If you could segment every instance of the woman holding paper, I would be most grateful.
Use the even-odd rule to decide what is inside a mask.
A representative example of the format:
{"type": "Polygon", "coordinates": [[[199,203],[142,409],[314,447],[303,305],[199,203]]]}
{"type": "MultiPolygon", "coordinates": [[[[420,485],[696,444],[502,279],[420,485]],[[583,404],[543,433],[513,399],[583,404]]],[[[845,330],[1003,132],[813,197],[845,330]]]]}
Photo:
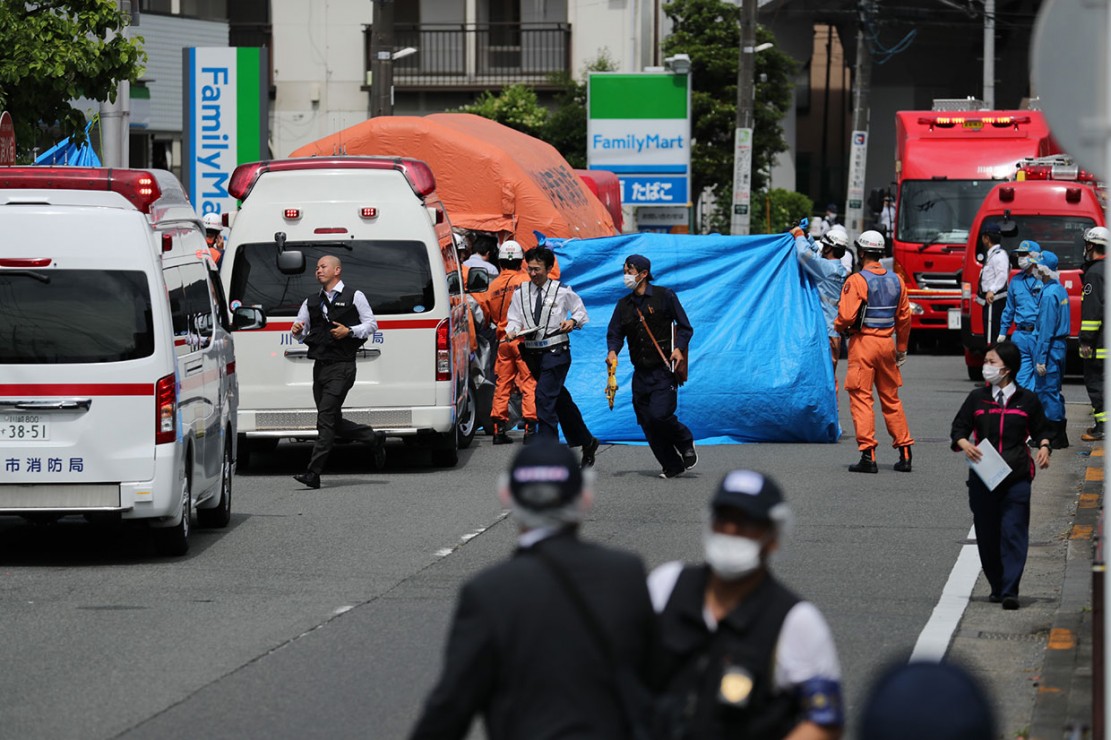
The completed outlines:
{"type": "Polygon", "coordinates": [[[1036,467],[1047,469],[1051,453],[1049,433],[1042,407],[1035,393],[1016,385],[1015,380],[1021,366],[1021,352],[1011,341],[1002,341],[986,353],[982,376],[988,383],[971,391],[953,421],[951,431],[952,449],[964,451],[970,467],[968,486],[981,564],[991,589],[990,600],[1008,610],[1019,609],[1019,585],[1027,558],[1031,487],[1036,467]],[[1033,458],[1027,445],[1027,438],[1039,441],[1037,453],[1033,458]]]}

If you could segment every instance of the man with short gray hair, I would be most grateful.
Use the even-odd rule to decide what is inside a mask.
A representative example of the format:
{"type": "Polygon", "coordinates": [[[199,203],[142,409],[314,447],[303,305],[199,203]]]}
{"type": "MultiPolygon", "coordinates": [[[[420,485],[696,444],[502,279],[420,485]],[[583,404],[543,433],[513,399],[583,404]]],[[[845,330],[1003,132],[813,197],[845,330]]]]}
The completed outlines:
{"type": "Polygon", "coordinates": [[[510,560],[483,571],[462,587],[448,639],[442,673],[410,738],[465,738],[475,714],[483,713],[487,736],[493,740],[512,738],[632,738],[634,710],[624,690],[647,684],[655,642],[655,621],[645,580],[645,570],[639,556],[579,540],[577,528],[593,497],[591,477],[567,447],[541,438],[518,453],[498,488],[520,529],[517,551],[510,560]]]}

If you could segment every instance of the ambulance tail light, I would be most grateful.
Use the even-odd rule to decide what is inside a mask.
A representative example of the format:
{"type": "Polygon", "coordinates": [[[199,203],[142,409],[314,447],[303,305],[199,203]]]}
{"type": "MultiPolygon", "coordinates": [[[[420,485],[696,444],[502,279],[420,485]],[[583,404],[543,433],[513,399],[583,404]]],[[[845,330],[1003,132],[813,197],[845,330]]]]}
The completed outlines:
{"type": "Polygon", "coordinates": [[[445,318],[436,327],[436,381],[451,381],[450,324],[450,320],[445,318]]]}
{"type": "Polygon", "coordinates": [[[378,215],[378,209],[375,207],[364,207],[360,209],[360,217],[364,219],[375,219],[378,215]]]}
{"type": "Polygon", "coordinates": [[[968,282],[961,282],[961,313],[966,315],[971,313],[971,284],[968,282]]]}
{"type": "Polygon", "coordinates": [[[17,268],[21,268],[25,269],[47,267],[52,264],[52,258],[0,258],[0,267],[17,268]]]}
{"type": "Polygon", "coordinates": [[[342,156],[327,157],[308,157],[256,162],[241,165],[234,170],[227,189],[232,196],[240,200],[246,199],[261,175],[270,172],[283,172],[321,170],[394,170],[403,173],[416,195],[423,199],[435,191],[435,178],[428,164],[420,160],[404,157],[342,156]]]}
{"type": "Polygon", "coordinates": [[[287,220],[296,220],[301,218],[301,210],[296,208],[287,208],[283,210],[283,217],[287,220]]]}
{"type": "Polygon", "coordinates": [[[1066,189],[1065,197],[1066,195],[1066,202],[1071,203],[1079,203],[1081,199],[1081,189],[1078,187],[1070,187],[1066,189]]]}
{"type": "Polygon", "coordinates": [[[177,397],[175,376],[171,374],[157,380],[155,395],[155,405],[156,415],[155,440],[156,444],[162,444],[175,442],[177,438],[176,433],[177,397]]]}
{"type": "Polygon", "coordinates": [[[7,189],[79,190],[116,192],[124,197],[143,213],[150,213],[150,206],[162,197],[162,191],[152,172],[140,170],[82,167],[57,167],[35,166],[31,167],[7,167],[0,171],[0,188],[7,189]]]}
{"type": "Polygon", "coordinates": [[[173,236],[169,233],[161,233],[161,249],[163,253],[172,251],[173,247],[173,236]]]}

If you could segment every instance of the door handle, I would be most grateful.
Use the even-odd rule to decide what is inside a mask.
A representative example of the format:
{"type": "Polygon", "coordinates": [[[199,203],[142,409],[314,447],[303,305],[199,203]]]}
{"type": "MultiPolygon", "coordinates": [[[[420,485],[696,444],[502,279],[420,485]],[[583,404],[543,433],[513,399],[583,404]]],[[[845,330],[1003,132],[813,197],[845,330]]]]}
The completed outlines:
{"type": "Polygon", "coordinates": [[[203,370],[203,363],[196,363],[198,364],[190,365],[186,366],[185,370],[187,375],[191,375],[195,373],[203,370]]]}
{"type": "Polygon", "coordinates": [[[381,350],[376,348],[372,348],[368,349],[364,348],[360,348],[357,352],[357,356],[360,358],[376,358],[380,356],[381,350]]]}
{"type": "Polygon", "coordinates": [[[11,408],[30,411],[49,411],[88,410],[91,406],[91,398],[74,398],[56,401],[22,400],[0,401],[0,408],[11,408]]]}

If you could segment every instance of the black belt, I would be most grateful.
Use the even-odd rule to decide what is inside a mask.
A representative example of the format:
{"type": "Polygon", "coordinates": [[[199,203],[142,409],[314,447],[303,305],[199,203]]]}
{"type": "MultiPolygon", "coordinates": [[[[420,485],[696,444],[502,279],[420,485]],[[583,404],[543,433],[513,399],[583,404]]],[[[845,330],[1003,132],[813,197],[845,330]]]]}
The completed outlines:
{"type": "Polygon", "coordinates": [[[1034,331],[1036,327],[1033,325],[1016,325],[1016,330],[1026,332],[1030,332],[1034,331]]]}

